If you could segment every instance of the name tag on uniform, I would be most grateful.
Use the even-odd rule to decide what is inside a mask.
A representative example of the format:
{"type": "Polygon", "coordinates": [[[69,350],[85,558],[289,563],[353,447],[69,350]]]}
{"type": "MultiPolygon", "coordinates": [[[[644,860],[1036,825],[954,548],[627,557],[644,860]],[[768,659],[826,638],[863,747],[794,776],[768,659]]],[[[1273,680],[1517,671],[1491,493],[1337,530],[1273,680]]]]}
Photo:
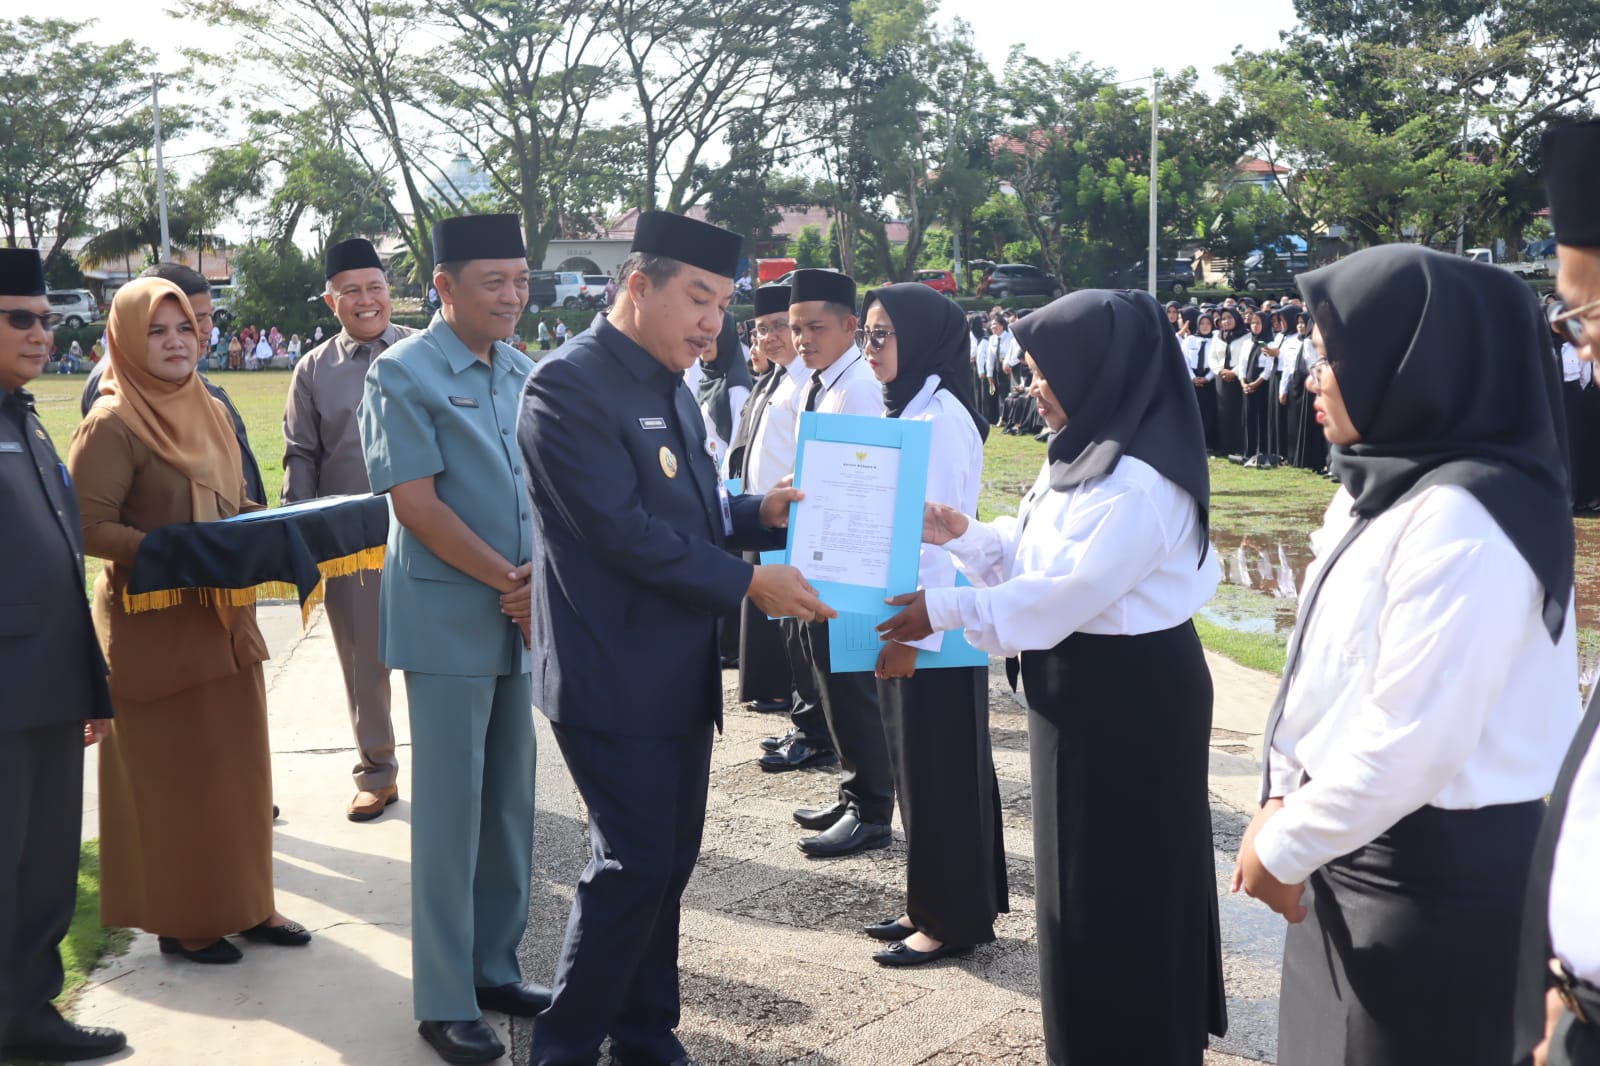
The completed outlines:
{"type": "Polygon", "coordinates": [[[642,417],[637,420],[643,430],[663,430],[667,428],[667,424],[665,418],[653,417],[642,417]]]}
{"type": "Polygon", "coordinates": [[[465,408],[479,408],[479,403],[475,398],[463,396],[449,396],[448,399],[452,405],[465,408]]]}
{"type": "Polygon", "coordinates": [[[0,453],[24,453],[24,448],[23,442],[11,441],[0,441],[0,453]]]}

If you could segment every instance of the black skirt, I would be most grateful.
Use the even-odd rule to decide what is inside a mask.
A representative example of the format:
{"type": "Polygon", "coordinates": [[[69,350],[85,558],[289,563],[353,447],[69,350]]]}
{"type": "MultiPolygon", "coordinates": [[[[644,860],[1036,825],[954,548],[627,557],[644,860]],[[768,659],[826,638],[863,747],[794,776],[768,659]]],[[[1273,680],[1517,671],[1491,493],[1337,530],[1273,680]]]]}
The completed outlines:
{"type": "Polygon", "coordinates": [[[995,915],[1010,910],[999,795],[990,742],[987,667],[920,670],[911,677],[877,680],[882,719],[907,845],[907,912],[917,929],[946,944],[971,945],[993,941],[995,915]]]}
{"type": "Polygon", "coordinates": [[[1513,1060],[1513,1021],[1522,906],[1526,879],[1545,804],[1534,801],[1472,810],[1421,809],[1404,818],[1374,842],[1322,867],[1309,879],[1308,919],[1287,929],[1280,1008],[1278,1060],[1284,1066],[1505,1066],[1513,1060]]]}
{"type": "Polygon", "coordinates": [[[1029,706],[1041,988],[1047,1056],[1052,1066],[1200,1066],[1209,1033],[1222,1035],[1227,1026],[1207,777],[1213,694],[1209,670],[1191,622],[1167,630],[1134,636],[1073,635],[1049,652],[1024,652],[1021,671],[1029,706]]]}
{"type": "Polygon", "coordinates": [[[1199,406],[1207,453],[1218,454],[1218,434],[1217,393],[1216,382],[1212,380],[1201,386],[1195,387],[1195,395],[1199,406]]]}
{"type": "MultiPolygon", "coordinates": [[[[789,699],[794,686],[793,677],[779,622],[767,616],[747,598],[741,603],[736,651],[739,658],[739,699],[745,701],[789,699]]],[[[759,553],[745,553],[744,560],[759,566],[759,553]]]]}
{"type": "Polygon", "coordinates": [[[1217,450],[1219,455],[1226,456],[1244,454],[1245,397],[1240,380],[1226,381],[1219,377],[1216,382],[1217,394],[1217,450]]]}

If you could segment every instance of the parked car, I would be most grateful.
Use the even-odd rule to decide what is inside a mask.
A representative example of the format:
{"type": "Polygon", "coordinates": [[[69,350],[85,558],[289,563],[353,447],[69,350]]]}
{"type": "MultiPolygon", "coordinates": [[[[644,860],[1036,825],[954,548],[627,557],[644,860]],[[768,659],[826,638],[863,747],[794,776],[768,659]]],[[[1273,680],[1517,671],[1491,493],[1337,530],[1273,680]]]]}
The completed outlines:
{"type": "Polygon", "coordinates": [[[100,320],[102,316],[98,305],[91,291],[81,289],[47,291],[47,298],[51,311],[63,315],[63,325],[68,328],[77,328],[100,320]]]}
{"type": "Polygon", "coordinates": [[[1271,289],[1286,289],[1292,287],[1295,277],[1311,269],[1306,252],[1297,252],[1269,257],[1258,251],[1252,253],[1245,261],[1245,284],[1248,289],[1256,290],[1271,289]]]}
{"type": "Polygon", "coordinates": [[[1056,277],[1028,264],[999,264],[983,277],[978,287],[978,296],[996,298],[1026,296],[1048,296],[1053,298],[1061,296],[1064,290],[1060,282],[1056,277]]]}
{"type": "MultiPolygon", "coordinates": [[[[1162,259],[1157,264],[1157,293],[1169,293],[1182,298],[1196,283],[1195,271],[1191,262],[1185,259],[1162,259]]],[[[1123,287],[1141,289],[1148,285],[1148,273],[1145,261],[1141,260],[1125,270],[1118,279],[1123,287]]]]}
{"type": "Polygon", "coordinates": [[[542,309],[558,306],[557,293],[558,273],[553,271],[531,271],[530,276],[529,301],[526,309],[527,313],[536,313],[542,309]]]}
{"type": "Polygon", "coordinates": [[[1465,257],[1475,261],[1498,266],[1525,279],[1551,277],[1556,271],[1558,263],[1552,250],[1547,258],[1535,259],[1531,256],[1524,262],[1510,262],[1499,259],[1490,247],[1466,249],[1465,257]]]}
{"type": "Polygon", "coordinates": [[[958,295],[959,289],[954,274],[947,270],[917,270],[914,275],[914,280],[930,287],[937,291],[953,298],[958,295]]]}
{"type": "Polygon", "coordinates": [[[220,329],[228,328],[234,317],[233,306],[240,294],[239,287],[231,284],[211,286],[211,293],[213,304],[213,322],[220,329]]]}

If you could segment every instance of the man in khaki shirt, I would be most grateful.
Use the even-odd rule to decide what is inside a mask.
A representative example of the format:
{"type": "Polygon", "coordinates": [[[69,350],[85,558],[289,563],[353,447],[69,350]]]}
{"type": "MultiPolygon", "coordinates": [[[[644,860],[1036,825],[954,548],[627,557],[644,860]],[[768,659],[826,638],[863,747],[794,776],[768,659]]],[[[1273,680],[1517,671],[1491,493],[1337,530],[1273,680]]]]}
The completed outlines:
{"type": "MultiPolygon", "coordinates": [[[[325,256],[325,301],[344,329],[302,357],[295,366],[284,418],[285,453],[283,501],[289,503],[330,495],[370,492],[357,417],[368,367],[383,351],[414,330],[392,324],[388,280],[372,243],[357,237],[330,247],[325,256]]],[[[326,583],[325,606],[341,664],[360,762],[352,769],[358,791],[347,812],[352,822],[373,820],[398,798],[394,733],[391,722],[389,673],[378,658],[379,581],[357,575],[330,579],[326,583]]]]}

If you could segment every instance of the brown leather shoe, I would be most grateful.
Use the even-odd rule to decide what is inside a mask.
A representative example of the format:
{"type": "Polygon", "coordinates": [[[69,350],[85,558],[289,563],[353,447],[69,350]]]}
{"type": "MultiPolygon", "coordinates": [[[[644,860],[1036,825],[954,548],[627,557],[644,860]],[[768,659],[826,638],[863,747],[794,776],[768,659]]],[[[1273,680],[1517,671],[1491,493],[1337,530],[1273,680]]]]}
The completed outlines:
{"type": "Polygon", "coordinates": [[[397,786],[392,785],[378,790],[363,790],[358,792],[348,808],[347,815],[350,820],[356,822],[370,821],[379,817],[386,807],[396,802],[399,797],[397,786]]]}

